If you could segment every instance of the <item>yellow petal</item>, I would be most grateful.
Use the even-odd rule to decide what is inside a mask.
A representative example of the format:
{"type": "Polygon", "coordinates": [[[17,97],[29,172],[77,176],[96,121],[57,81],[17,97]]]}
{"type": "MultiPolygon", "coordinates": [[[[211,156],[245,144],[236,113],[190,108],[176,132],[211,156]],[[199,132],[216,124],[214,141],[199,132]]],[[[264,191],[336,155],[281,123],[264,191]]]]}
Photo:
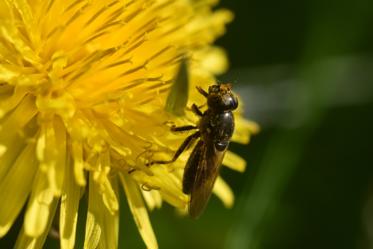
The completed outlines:
{"type": "Polygon", "coordinates": [[[146,189],[154,189],[158,190],[164,200],[170,204],[178,208],[182,209],[186,208],[188,202],[188,198],[181,190],[181,182],[180,178],[172,173],[177,173],[175,172],[171,172],[166,169],[163,165],[159,166],[154,165],[151,168],[154,174],[153,176],[147,175],[139,171],[135,171],[132,175],[136,181],[143,185],[146,189]]]}
{"type": "MultiPolygon", "coordinates": [[[[113,212],[115,213],[110,212],[110,210],[105,207],[104,204],[101,209],[102,211],[101,216],[102,214],[102,231],[103,231],[99,244],[98,248],[103,249],[108,249],[117,248],[118,246],[119,224],[119,216],[118,212],[113,212]]],[[[117,194],[117,182],[114,182],[109,184],[115,186],[114,190],[117,194]]]]}
{"type": "Polygon", "coordinates": [[[28,34],[29,32],[31,36],[32,34],[32,30],[31,26],[34,25],[35,21],[35,17],[34,19],[33,14],[31,7],[27,1],[25,0],[19,0],[15,1],[12,1],[12,2],[22,18],[23,22],[27,28],[28,34]]]}
{"type": "Polygon", "coordinates": [[[0,215],[0,237],[6,234],[21,210],[31,190],[32,184],[37,167],[37,161],[35,157],[35,150],[34,145],[28,145],[19,156],[16,161],[7,174],[3,181],[0,182],[0,199],[3,204],[1,208],[0,215]]]}
{"type": "Polygon", "coordinates": [[[228,66],[228,62],[225,51],[221,48],[217,47],[210,47],[195,53],[195,57],[197,57],[197,59],[201,61],[201,66],[206,70],[215,74],[221,74],[225,72],[227,70],[228,66]]]}
{"type": "Polygon", "coordinates": [[[102,196],[103,201],[106,207],[110,212],[113,215],[118,211],[119,207],[118,199],[110,182],[110,164],[111,166],[110,159],[110,155],[108,151],[105,151],[100,153],[99,158],[97,161],[97,167],[96,172],[93,173],[94,180],[99,184],[100,188],[100,193],[102,196]]]}
{"type": "MultiPolygon", "coordinates": [[[[8,65],[0,65],[0,80],[4,82],[11,82],[14,78],[19,77],[19,74],[21,73],[18,72],[19,68],[17,67],[12,67],[8,65]]],[[[1,107],[2,106],[0,113],[0,117],[3,117],[7,111],[8,108],[5,107],[10,104],[8,102],[7,104],[4,97],[1,98],[2,105],[1,103],[1,107]],[[4,108],[3,106],[4,104],[4,108]]],[[[0,50],[1,50],[5,49],[0,44],[0,50]]]]}
{"type": "Polygon", "coordinates": [[[13,22],[8,21],[4,20],[1,20],[2,29],[0,29],[0,34],[5,40],[13,45],[17,52],[18,53],[22,54],[23,59],[29,62],[34,65],[38,65],[38,63],[40,59],[35,53],[31,47],[22,39],[16,26],[13,22]]]}
{"type": "Polygon", "coordinates": [[[162,198],[158,190],[146,190],[142,189],[141,191],[145,201],[149,209],[152,210],[155,208],[160,208],[162,205],[162,198]]]}
{"type": "Polygon", "coordinates": [[[239,143],[245,144],[249,143],[251,134],[255,134],[258,133],[260,129],[259,125],[254,122],[250,121],[247,120],[239,116],[236,116],[236,125],[234,133],[232,137],[232,140],[239,143]]]}
{"type": "Polygon", "coordinates": [[[66,131],[64,126],[61,120],[57,118],[55,119],[54,126],[56,143],[54,149],[57,151],[55,160],[56,162],[53,169],[54,174],[50,178],[50,183],[51,187],[55,190],[55,195],[60,195],[62,188],[64,180],[66,160],[66,131]]]}
{"type": "Polygon", "coordinates": [[[82,142],[75,140],[76,141],[72,141],[72,151],[74,162],[74,169],[75,179],[80,186],[85,186],[86,184],[86,182],[84,174],[84,170],[83,151],[83,146],[82,142]]]}
{"type": "MultiPolygon", "coordinates": [[[[14,92],[10,97],[4,99],[0,98],[0,120],[6,114],[10,111],[14,109],[21,101],[26,94],[26,91],[23,89],[15,87],[14,92]]],[[[0,75],[2,74],[1,69],[1,65],[0,68],[0,75]]]]}
{"type": "Polygon", "coordinates": [[[244,172],[246,168],[246,161],[242,158],[234,153],[230,151],[226,151],[223,161],[223,164],[228,167],[239,172],[244,172]]]}
{"type": "Polygon", "coordinates": [[[93,173],[91,173],[89,179],[89,196],[88,211],[86,225],[86,231],[84,248],[91,249],[99,248],[106,249],[117,248],[118,242],[119,217],[117,212],[113,214],[107,209],[100,194],[100,187],[98,183],[94,181],[93,177],[93,173]]]}
{"type": "Polygon", "coordinates": [[[4,155],[7,149],[7,147],[3,145],[0,145],[0,158],[4,155]]]}
{"type": "Polygon", "coordinates": [[[233,206],[234,200],[234,196],[233,192],[226,182],[219,176],[216,181],[214,187],[213,191],[221,200],[225,206],[225,207],[230,208],[233,206]]]}
{"type": "Polygon", "coordinates": [[[134,217],[137,226],[139,230],[140,234],[148,249],[157,249],[158,245],[153,231],[145,205],[140,192],[139,188],[135,182],[127,175],[120,174],[120,178],[125,191],[130,209],[134,217]]]}
{"type": "Polygon", "coordinates": [[[84,244],[84,249],[93,249],[97,248],[101,235],[102,230],[93,214],[90,212],[88,212],[86,221],[86,225],[85,232],[86,230],[84,244]]]}
{"type": "Polygon", "coordinates": [[[48,221],[47,227],[43,232],[41,235],[36,238],[31,237],[26,234],[25,231],[24,226],[21,230],[18,236],[14,249],[39,249],[43,248],[43,246],[48,234],[53,221],[53,218],[57,207],[57,203],[59,203],[55,200],[51,203],[50,207],[50,211],[51,217],[48,221]]]}
{"type": "Polygon", "coordinates": [[[36,246],[37,240],[37,239],[30,237],[26,235],[23,228],[22,229],[19,233],[16,243],[14,247],[14,249],[37,249],[42,248],[42,246],[38,247],[36,246]]]}
{"type": "Polygon", "coordinates": [[[25,216],[24,228],[27,235],[31,237],[37,237],[42,235],[46,231],[49,220],[52,219],[52,203],[56,202],[54,199],[54,194],[52,190],[48,186],[48,181],[47,177],[44,173],[39,170],[36,176],[25,216]]]}
{"type": "Polygon", "coordinates": [[[69,157],[65,165],[66,177],[65,176],[62,192],[60,208],[60,245],[62,249],[73,249],[75,244],[76,231],[76,227],[78,215],[78,211],[80,195],[80,188],[77,184],[74,177],[73,169],[73,165],[69,157]]]}
{"type": "Polygon", "coordinates": [[[0,144],[2,148],[6,148],[5,153],[1,156],[0,165],[0,182],[11,165],[20,153],[24,146],[24,139],[20,135],[20,130],[25,127],[30,120],[36,115],[37,111],[33,103],[33,98],[27,95],[17,107],[9,116],[5,117],[0,126],[0,144]]]}
{"type": "Polygon", "coordinates": [[[102,193],[102,198],[105,205],[105,208],[113,215],[118,211],[119,207],[117,197],[114,191],[108,178],[106,177],[104,182],[100,185],[102,193]]]}
{"type": "Polygon", "coordinates": [[[1,1],[0,4],[0,17],[3,18],[9,17],[11,13],[11,9],[10,9],[8,4],[10,4],[6,2],[8,1],[1,1]]]}
{"type": "Polygon", "coordinates": [[[63,124],[60,119],[56,117],[51,121],[44,121],[42,125],[39,137],[37,141],[37,156],[40,162],[40,166],[43,171],[47,173],[48,178],[49,186],[56,196],[60,196],[63,182],[65,165],[66,155],[66,132],[63,124]]]}
{"type": "Polygon", "coordinates": [[[93,178],[92,174],[90,174],[89,181],[89,194],[88,211],[87,215],[85,232],[84,249],[93,249],[97,248],[101,235],[102,231],[102,229],[99,223],[99,217],[97,217],[99,211],[100,211],[98,206],[100,202],[101,204],[102,199],[97,193],[99,190],[93,180],[93,178]]]}

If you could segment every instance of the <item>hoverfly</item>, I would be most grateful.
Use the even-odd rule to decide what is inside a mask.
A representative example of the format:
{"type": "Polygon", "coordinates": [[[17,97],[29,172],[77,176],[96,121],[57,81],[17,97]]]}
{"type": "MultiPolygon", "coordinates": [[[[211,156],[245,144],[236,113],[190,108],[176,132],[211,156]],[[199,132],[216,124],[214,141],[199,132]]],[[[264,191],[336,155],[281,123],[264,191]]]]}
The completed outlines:
{"type": "Polygon", "coordinates": [[[228,146],[234,130],[234,117],[232,111],[236,109],[238,105],[238,98],[232,93],[230,84],[222,84],[218,85],[210,85],[208,92],[197,86],[199,93],[206,97],[208,109],[202,112],[197,105],[193,104],[191,110],[201,118],[196,126],[191,125],[171,128],[172,131],[179,131],[198,130],[186,138],[176,152],[171,160],[165,161],[152,161],[147,165],[158,164],[167,164],[176,161],[182,152],[198,140],[186,164],[183,177],[182,188],[183,192],[191,196],[189,206],[189,213],[191,217],[196,218],[203,212],[211,195],[214,184],[219,173],[223,158],[228,146]]]}

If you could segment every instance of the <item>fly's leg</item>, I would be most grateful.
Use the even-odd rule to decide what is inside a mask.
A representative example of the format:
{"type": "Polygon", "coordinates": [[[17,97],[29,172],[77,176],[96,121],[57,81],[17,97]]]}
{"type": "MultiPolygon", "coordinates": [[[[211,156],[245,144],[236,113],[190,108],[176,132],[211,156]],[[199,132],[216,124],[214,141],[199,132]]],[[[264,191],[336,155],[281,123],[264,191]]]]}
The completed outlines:
{"type": "Polygon", "coordinates": [[[202,111],[200,110],[200,106],[199,108],[196,104],[193,104],[191,108],[192,112],[198,116],[202,117],[203,115],[202,111]]]}
{"type": "Polygon", "coordinates": [[[188,131],[191,130],[199,128],[196,126],[190,125],[186,125],[188,126],[182,126],[178,127],[174,126],[171,127],[171,131],[176,132],[188,131]]]}
{"type": "Polygon", "coordinates": [[[196,139],[200,137],[200,133],[198,130],[197,132],[187,137],[175,153],[172,159],[170,160],[164,160],[152,161],[146,164],[148,166],[150,166],[154,164],[168,164],[173,162],[176,161],[183,151],[190,146],[191,143],[196,139]]]}
{"type": "MultiPolygon", "coordinates": [[[[199,128],[196,126],[190,125],[186,125],[188,126],[183,126],[177,127],[175,126],[171,127],[171,131],[176,132],[180,132],[192,130],[197,129],[199,128]]],[[[193,144],[191,141],[186,147],[184,150],[186,149],[186,150],[190,148],[193,144]]]]}
{"type": "Polygon", "coordinates": [[[206,105],[207,104],[205,104],[198,106],[195,104],[194,103],[191,107],[187,107],[187,110],[190,111],[191,111],[198,116],[201,117],[203,116],[203,112],[200,109],[206,105]]]}
{"type": "Polygon", "coordinates": [[[203,96],[207,98],[208,97],[208,93],[200,87],[198,86],[196,87],[199,93],[203,95],[203,96]]]}

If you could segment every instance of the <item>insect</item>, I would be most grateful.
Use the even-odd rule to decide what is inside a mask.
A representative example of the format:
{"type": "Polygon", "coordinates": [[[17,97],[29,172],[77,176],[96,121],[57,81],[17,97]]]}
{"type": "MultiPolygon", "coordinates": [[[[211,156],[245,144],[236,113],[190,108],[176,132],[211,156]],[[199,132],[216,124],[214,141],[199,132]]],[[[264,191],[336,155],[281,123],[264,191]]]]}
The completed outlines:
{"type": "Polygon", "coordinates": [[[202,112],[197,105],[193,104],[191,110],[201,118],[196,126],[190,125],[178,127],[172,127],[171,130],[176,132],[181,131],[196,130],[196,132],[186,138],[176,152],[171,160],[165,161],[153,161],[148,164],[166,164],[174,162],[186,148],[195,143],[196,144],[186,164],[183,176],[182,187],[183,192],[191,196],[189,206],[189,213],[191,217],[196,218],[203,212],[211,195],[212,190],[220,169],[224,155],[227,149],[234,130],[234,116],[232,111],[236,109],[238,105],[238,98],[232,93],[230,84],[210,85],[208,92],[199,87],[197,89],[207,100],[207,110],[202,112]]]}

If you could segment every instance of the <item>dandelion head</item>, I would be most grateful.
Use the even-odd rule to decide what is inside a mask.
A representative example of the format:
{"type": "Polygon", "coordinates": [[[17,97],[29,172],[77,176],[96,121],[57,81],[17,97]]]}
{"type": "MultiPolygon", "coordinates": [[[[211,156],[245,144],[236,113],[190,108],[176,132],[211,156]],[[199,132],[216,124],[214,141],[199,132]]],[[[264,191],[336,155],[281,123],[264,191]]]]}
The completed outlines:
{"type": "MultiPolygon", "coordinates": [[[[169,133],[169,123],[182,124],[195,121],[195,117],[188,112],[178,116],[167,111],[166,102],[172,87],[177,80],[182,61],[188,60],[189,95],[188,104],[205,102],[194,90],[195,86],[206,87],[215,82],[214,75],[225,71],[227,63],[223,50],[210,44],[225,31],[225,24],[232,19],[232,14],[226,10],[211,11],[215,1],[155,0],[118,0],[108,1],[86,0],[0,0],[0,199],[7,205],[2,205],[0,212],[0,238],[7,233],[25,205],[24,223],[17,239],[16,248],[41,248],[52,226],[52,220],[58,219],[61,248],[74,248],[79,203],[83,194],[89,198],[85,231],[85,248],[117,248],[120,187],[124,189],[125,195],[141,236],[149,249],[158,247],[149,219],[147,210],[159,207],[164,201],[184,211],[189,198],[181,192],[182,171],[187,159],[187,153],[176,162],[168,166],[147,166],[147,161],[154,156],[168,158],[186,136],[169,133]]],[[[237,127],[233,139],[247,144],[251,133],[257,130],[256,125],[237,115],[237,127]]],[[[227,185],[219,178],[213,190],[228,207],[233,203],[233,196],[227,185]]],[[[224,163],[228,166],[240,171],[244,170],[245,161],[228,151],[224,163]]]]}

